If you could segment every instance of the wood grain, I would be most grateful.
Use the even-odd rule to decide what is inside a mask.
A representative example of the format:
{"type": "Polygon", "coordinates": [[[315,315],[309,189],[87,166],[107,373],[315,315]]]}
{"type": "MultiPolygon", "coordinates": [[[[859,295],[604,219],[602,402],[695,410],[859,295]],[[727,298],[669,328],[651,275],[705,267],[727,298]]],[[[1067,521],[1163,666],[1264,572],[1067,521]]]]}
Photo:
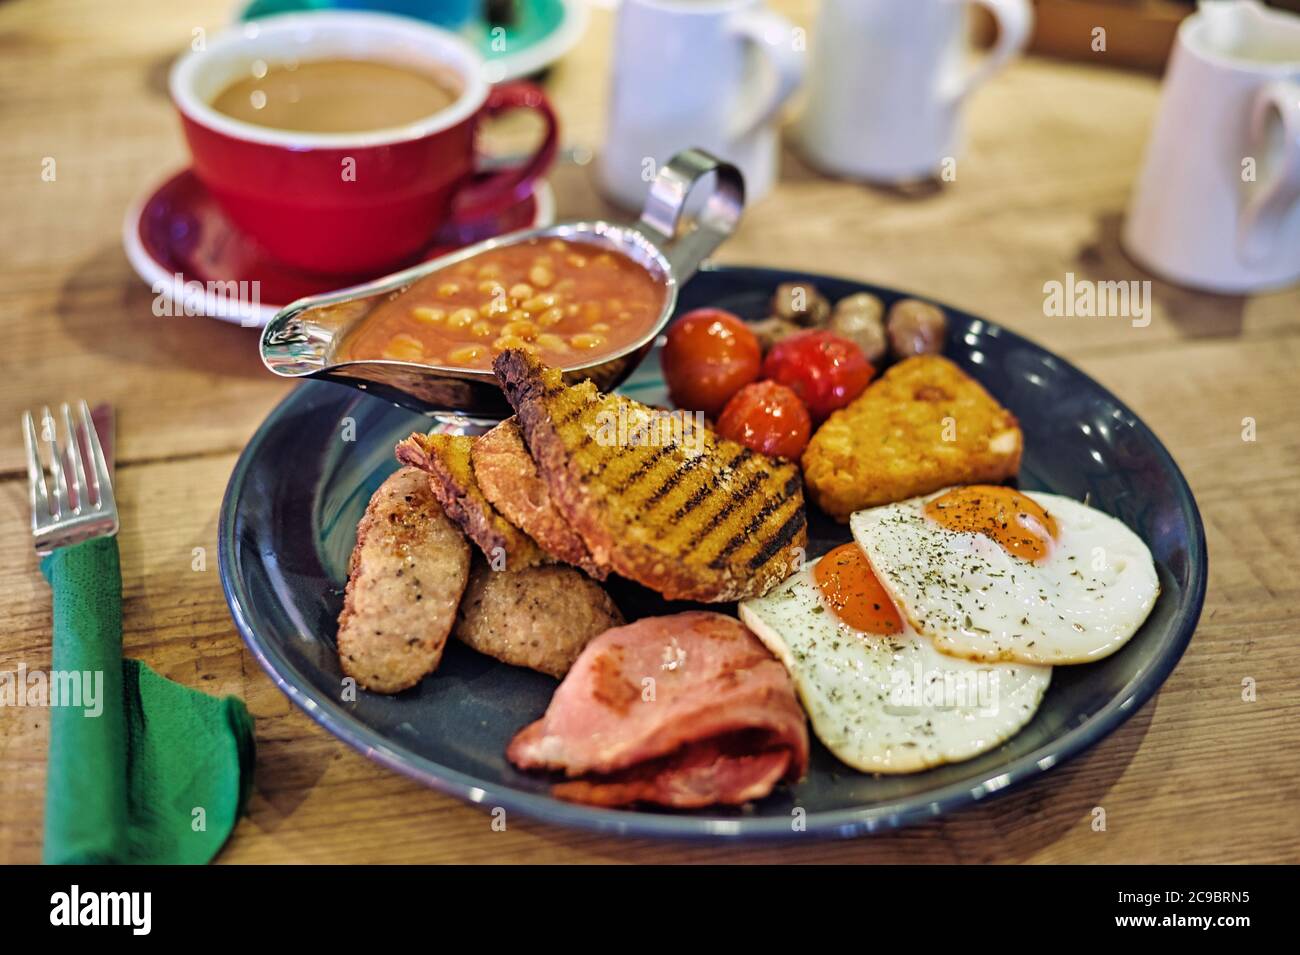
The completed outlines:
{"type": "MultiPolygon", "coordinates": [[[[1300,441],[1293,371],[1300,363],[1300,291],[1246,297],[1201,295],[1154,282],[1152,323],[1140,329],[1123,320],[1048,318],[1043,311],[1043,284],[1071,273],[1093,279],[1144,279],[1117,246],[1119,224],[1156,104],[1157,82],[1146,76],[1036,60],[1019,63],[973,100],[956,181],[920,197],[820,178],[787,146],[779,189],[752,208],[719,260],[824,271],[907,288],[993,318],[1067,356],[1123,398],[1161,436],[1187,474],[1205,519],[1211,558],[1210,592],[1199,630],[1180,666],[1156,698],[1100,746],[1023,791],[905,831],[846,842],[803,841],[746,847],[610,839],[509,818],[504,833],[492,830],[490,816],[380,769],[320,730],[273,687],[234,633],[214,569],[216,524],[222,491],[239,449],[286,388],[259,368],[253,332],[200,318],[154,318],[151,292],[132,274],[119,245],[121,215],[134,193],[184,163],[183,147],[163,90],[166,66],[196,28],[216,29],[230,10],[225,0],[182,5],[130,0],[107,4],[20,0],[0,6],[0,182],[6,197],[5,229],[0,230],[0,422],[11,422],[0,464],[0,670],[49,665],[49,595],[29,546],[17,415],[29,405],[81,396],[118,405],[126,650],[180,683],[245,699],[256,719],[259,752],[254,802],[220,858],[226,862],[918,862],[1275,862],[1300,860],[1300,663],[1295,650],[1300,589],[1293,553],[1300,526],[1300,441]],[[57,181],[41,181],[43,158],[57,159],[57,181]],[[1245,677],[1257,681],[1257,701],[1242,702],[1245,677]],[[1107,829],[1092,831],[1093,809],[1106,809],[1107,829]],[[1246,417],[1256,420],[1257,441],[1241,440],[1246,417]]],[[[39,860],[47,721],[41,709],[0,709],[0,863],[39,860]]],[[[548,79],[571,145],[600,146],[610,16],[598,10],[588,37],[548,79]]],[[[562,217],[605,213],[587,167],[569,166],[553,175],[562,217]]],[[[776,4],[808,24],[813,4],[776,4]]]]}

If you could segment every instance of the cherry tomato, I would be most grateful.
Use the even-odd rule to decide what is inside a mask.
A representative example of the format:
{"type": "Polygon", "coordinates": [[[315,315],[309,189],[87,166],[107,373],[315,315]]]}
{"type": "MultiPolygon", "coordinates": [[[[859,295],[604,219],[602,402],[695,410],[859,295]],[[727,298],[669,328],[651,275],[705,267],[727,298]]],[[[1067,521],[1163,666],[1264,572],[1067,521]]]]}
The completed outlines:
{"type": "Polygon", "coordinates": [[[847,405],[862,392],[875,374],[875,370],[855,343],[828,331],[809,331],[788,337],[772,347],[762,365],[762,377],[790,387],[806,404],[813,420],[820,423],[834,411],[847,405]]]}
{"type": "Polygon", "coordinates": [[[717,423],[716,430],[718,434],[765,454],[797,460],[810,439],[811,419],[804,404],[790,388],[772,381],[760,381],[742,387],[726,405],[717,423]]]}
{"type": "Polygon", "coordinates": [[[703,308],[688,312],[670,327],[662,357],[663,371],[671,399],[679,407],[703,412],[710,417],[716,416],[739,389],[757,378],[761,364],[761,349],[755,334],[736,316],[721,309],[703,308]]]}

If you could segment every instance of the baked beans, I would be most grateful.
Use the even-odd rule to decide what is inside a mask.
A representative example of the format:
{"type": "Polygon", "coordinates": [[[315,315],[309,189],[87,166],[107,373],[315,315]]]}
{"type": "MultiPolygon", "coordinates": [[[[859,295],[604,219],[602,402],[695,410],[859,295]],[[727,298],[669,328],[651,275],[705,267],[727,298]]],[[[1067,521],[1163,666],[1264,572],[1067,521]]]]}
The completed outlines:
{"type": "Polygon", "coordinates": [[[537,238],[485,251],[467,260],[429,274],[376,307],[343,344],[344,357],[355,359],[385,359],[488,371],[495,354],[510,347],[534,352],[544,363],[560,368],[580,366],[615,354],[642,337],[653,327],[663,306],[664,292],[645,269],[624,254],[592,244],[555,238],[537,238]]]}

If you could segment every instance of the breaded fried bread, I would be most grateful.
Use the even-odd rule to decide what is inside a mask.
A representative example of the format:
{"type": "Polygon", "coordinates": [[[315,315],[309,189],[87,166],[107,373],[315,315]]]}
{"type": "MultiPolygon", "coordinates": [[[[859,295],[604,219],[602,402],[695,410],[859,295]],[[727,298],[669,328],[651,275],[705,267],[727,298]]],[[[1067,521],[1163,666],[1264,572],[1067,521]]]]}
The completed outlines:
{"type": "Polygon", "coordinates": [[[1000,482],[1017,474],[1024,440],[1016,418],[952,362],[938,355],[922,355],[899,362],[847,407],[835,412],[813,436],[801,459],[810,497],[820,508],[843,523],[855,511],[912,498],[952,485],[1000,482]]]}
{"type": "Polygon", "coordinates": [[[395,446],[398,461],[418,468],[430,475],[433,493],[448,515],[480,549],[496,569],[518,569],[543,563],[549,560],[535,541],[500,514],[483,493],[477,482],[471,460],[472,436],[414,433],[395,446]]]}
{"type": "Polygon", "coordinates": [[[582,538],[595,561],[670,598],[719,603],[761,594],[800,565],[807,541],[801,477],[796,465],[772,459],[716,435],[684,414],[669,423],[662,413],[622,396],[603,394],[589,381],[568,387],[558,370],[546,368],[524,350],[502,351],[493,368],[516,414],[524,439],[556,506],[582,538]]]}
{"type": "Polygon", "coordinates": [[[462,602],[453,635],[475,650],[511,665],[527,667],[562,679],[589,641],[610,628],[624,624],[621,613],[601,586],[572,567],[549,565],[515,570],[493,571],[482,560],[475,562],[462,602]]]}
{"type": "Polygon", "coordinates": [[[607,576],[607,569],[594,563],[581,538],[556,508],[528,450],[514,418],[509,418],[475,440],[471,448],[471,464],[479,486],[485,496],[504,517],[534,539],[544,551],[559,560],[578,567],[601,581],[607,576]]]}
{"type": "Polygon", "coordinates": [[[427,474],[408,466],[392,474],[374,493],[358,528],[337,635],[337,647],[342,671],[368,690],[393,694],[414,685],[439,664],[470,572],[470,548],[463,534],[446,516],[432,492],[427,474]]]}

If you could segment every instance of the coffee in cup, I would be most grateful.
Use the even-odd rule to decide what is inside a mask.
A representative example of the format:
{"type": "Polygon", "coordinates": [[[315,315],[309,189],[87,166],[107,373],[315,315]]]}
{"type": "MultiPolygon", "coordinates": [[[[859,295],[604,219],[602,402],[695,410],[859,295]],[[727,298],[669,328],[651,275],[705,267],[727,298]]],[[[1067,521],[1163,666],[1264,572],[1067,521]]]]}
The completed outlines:
{"type": "Polygon", "coordinates": [[[484,77],[484,61],[468,43],[453,33],[411,19],[374,13],[321,11],[271,17],[230,28],[180,59],[171,71],[170,88],[192,156],[194,172],[234,223],[282,263],[315,273],[356,277],[394,269],[415,260],[443,225],[485,221],[526,198],[553,160],[558,138],[557,122],[543,93],[531,84],[517,82],[491,86],[484,77]],[[540,113],[546,129],[538,148],[520,165],[480,174],[474,140],[481,122],[495,114],[523,107],[540,113]]]}
{"type": "Polygon", "coordinates": [[[219,93],[211,104],[214,110],[239,121],[281,130],[320,133],[365,132],[410,124],[438,113],[454,104],[464,90],[452,69],[424,70],[365,60],[329,59],[271,65],[261,62],[254,63],[248,75],[237,79],[219,93]]]}

